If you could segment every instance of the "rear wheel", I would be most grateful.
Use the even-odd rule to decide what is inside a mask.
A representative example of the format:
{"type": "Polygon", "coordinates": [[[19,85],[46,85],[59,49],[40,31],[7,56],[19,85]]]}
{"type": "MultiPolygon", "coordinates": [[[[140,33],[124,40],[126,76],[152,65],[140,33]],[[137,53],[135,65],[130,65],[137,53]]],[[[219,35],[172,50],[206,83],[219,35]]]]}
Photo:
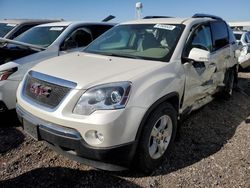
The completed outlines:
{"type": "Polygon", "coordinates": [[[149,173],[162,163],[165,159],[168,153],[169,149],[173,142],[176,134],[177,126],[177,113],[173,106],[168,103],[164,103],[151,113],[151,114],[143,129],[139,143],[138,148],[138,161],[137,166],[138,164],[139,169],[146,173],[149,173]]]}
{"type": "Polygon", "coordinates": [[[226,77],[227,75],[227,77],[224,90],[223,93],[223,95],[225,99],[229,99],[233,94],[233,91],[235,86],[236,80],[235,73],[234,69],[230,69],[227,74],[226,77]]]}

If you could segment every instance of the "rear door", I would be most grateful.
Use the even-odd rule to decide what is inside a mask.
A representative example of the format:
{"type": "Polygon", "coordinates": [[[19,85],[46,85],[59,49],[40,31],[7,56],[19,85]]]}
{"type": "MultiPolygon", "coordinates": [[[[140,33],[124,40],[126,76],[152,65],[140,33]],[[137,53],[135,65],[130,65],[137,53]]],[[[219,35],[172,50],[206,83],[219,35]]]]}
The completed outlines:
{"type": "Polygon", "coordinates": [[[213,42],[213,46],[211,56],[211,60],[216,66],[216,71],[214,72],[213,79],[213,83],[216,88],[218,88],[218,86],[224,86],[224,82],[225,74],[226,70],[234,64],[235,63],[231,61],[234,59],[234,49],[231,49],[232,45],[230,43],[228,26],[225,22],[221,20],[217,20],[210,23],[211,25],[212,38],[213,42]]]}

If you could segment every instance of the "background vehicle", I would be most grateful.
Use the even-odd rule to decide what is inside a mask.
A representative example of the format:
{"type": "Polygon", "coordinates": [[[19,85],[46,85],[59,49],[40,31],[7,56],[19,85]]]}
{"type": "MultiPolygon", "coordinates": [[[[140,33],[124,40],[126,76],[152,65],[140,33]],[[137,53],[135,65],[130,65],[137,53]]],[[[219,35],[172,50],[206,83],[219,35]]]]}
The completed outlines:
{"type": "Polygon", "coordinates": [[[15,38],[15,40],[2,39],[1,40],[10,44],[0,49],[0,64],[3,63],[0,67],[0,112],[16,108],[16,91],[19,83],[22,79],[25,73],[34,65],[46,59],[57,56],[62,55],[66,53],[83,49],[87,45],[93,40],[109,29],[115,24],[99,22],[101,23],[74,22],[58,22],[54,23],[45,24],[34,27],[15,38]]]}
{"type": "Polygon", "coordinates": [[[51,144],[55,150],[82,162],[103,169],[112,169],[118,170],[122,166],[130,167],[135,165],[145,172],[150,172],[164,161],[174,140],[177,129],[177,121],[186,115],[211,101],[217,92],[223,92],[225,96],[231,96],[238,65],[235,53],[237,46],[233,33],[226,23],[221,18],[210,15],[198,14],[190,18],[173,18],[143,19],[120,24],[107,32],[92,43],[82,52],[73,53],[45,61],[32,68],[20,85],[17,94],[17,112],[26,132],[38,140],[44,140],[51,144]],[[57,62],[63,66],[57,67],[57,62]]]}
{"type": "Polygon", "coordinates": [[[240,46],[241,50],[241,51],[240,55],[238,59],[240,67],[244,69],[250,66],[250,32],[248,31],[233,31],[234,34],[238,44],[240,46]]]}
{"type": "Polygon", "coordinates": [[[3,19],[5,20],[0,20],[0,37],[9,39],[13,39],[27,30],[37,25],[47,23],[61,21],[59,20],[50,20],[32,19],[3,19]]]}

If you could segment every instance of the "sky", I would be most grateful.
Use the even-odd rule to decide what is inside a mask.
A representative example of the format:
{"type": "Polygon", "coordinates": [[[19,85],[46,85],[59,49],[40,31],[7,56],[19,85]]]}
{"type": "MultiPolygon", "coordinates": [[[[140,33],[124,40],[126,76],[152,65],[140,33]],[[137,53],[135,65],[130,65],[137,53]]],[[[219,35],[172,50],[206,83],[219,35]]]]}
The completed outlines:
{"type": "Polygon", "coordinates": [[[35,18],[58,19],[85,21],[100,21],[107,16],[111,14],[116,16],[115,22],[121,22],[136,19],[135,3],[139,1],[143,3],[142,16],[153,15],[161,15],[177,17],[190,17],[196,13],[204,13],[213,14],[221,17],[227,21],[250,21],[250,0],[140,0],[67,0],[0,0],[0,19],[11,18],[35,18]]]}

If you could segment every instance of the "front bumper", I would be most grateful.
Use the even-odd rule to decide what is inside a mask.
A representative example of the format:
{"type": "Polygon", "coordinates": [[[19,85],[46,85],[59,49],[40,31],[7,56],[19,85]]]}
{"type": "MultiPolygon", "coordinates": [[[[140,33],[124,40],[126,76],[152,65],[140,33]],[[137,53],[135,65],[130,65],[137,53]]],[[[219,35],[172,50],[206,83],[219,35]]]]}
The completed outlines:
{"type": "Polygon", "coordinates": [[[19,119],[22,123],[25,131],[33,137],[38,140],[42,140],[47,141],[52,148],[58,152],[72,159],[88,165],[93,166],[100,169],[109,170],[122,170],[130,166],[133,160],[137,145],[136,141],[121,145],[113,147],[103,148],[93,147],[87,144],[81,136],[81,135],[77,130],[50,123],[38,118],[27,112],[19,106],[17,105],[16,109],[19,119]]]}

